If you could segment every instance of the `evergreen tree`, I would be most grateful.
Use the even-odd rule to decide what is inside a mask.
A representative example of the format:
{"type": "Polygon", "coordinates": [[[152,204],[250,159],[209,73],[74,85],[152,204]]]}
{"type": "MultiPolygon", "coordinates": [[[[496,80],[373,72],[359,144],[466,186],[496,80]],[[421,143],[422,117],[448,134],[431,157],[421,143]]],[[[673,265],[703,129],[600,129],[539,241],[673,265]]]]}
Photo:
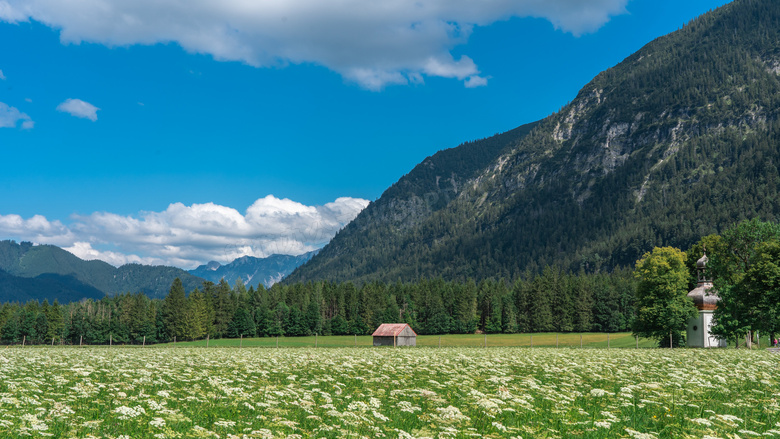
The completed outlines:
{"type": "Polygon", "coordinates": [[[163,323],[167,337],[171,338],[175,337],[180,340],[187,338],[187,324],[188,304],[184,288],[180,279],[176,278],[173,283],[168,294],[164,300],[162,305],[163,323]]]}

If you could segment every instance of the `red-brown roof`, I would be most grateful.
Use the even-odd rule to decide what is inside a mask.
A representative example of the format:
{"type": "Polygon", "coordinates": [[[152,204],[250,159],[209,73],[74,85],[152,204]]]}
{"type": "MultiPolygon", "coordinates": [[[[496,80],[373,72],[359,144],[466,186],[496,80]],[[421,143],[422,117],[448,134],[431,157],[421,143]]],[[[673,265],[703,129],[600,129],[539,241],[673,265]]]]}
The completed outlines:
{"type": "Polygon", "coordinates": [[[396,336],[400,334],[406,327],[416,335],[417,335],[411,328],[408,324],[381,324],[377,329],[371,336],[396,336]]]}

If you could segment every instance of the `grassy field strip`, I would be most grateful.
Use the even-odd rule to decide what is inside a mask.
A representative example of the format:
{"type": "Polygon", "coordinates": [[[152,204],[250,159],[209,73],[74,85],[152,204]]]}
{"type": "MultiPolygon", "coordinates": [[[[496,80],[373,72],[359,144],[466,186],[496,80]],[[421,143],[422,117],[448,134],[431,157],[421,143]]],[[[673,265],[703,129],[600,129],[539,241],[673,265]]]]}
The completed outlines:
{"type": "Polygon", "coordinates": [[[260,438],[337,438],[342,437],[435,438],[721,438],[780,437],[780,356],[765,351],[668,349],[533,349],[509,347],[481,348],[349,349],[146,349],[115,347],[35,348],[29,349],[3,349],[0,353],[0,438],[50,437],[71,439],[260,438]]]}
{"type": "MultiPolygon", "coordinates": [[[[563,347],[580,348],[580,334],[570,333],[561,334],[551,333],[536,333],[532,334],[487,334],[487,347],[531,347],[531,343],[536,347],[563,347]]],[[[586,348],[606,348],[607,346],[615,348],[631,348],[636,347],[636,339],[629,333],[610,333],[608,342],[606,333],[582,333],[582,346],[586,348]]],[[[317,347],[368,347],[373,345],[373,340],[371,336],[317,336],[316,343],[317,347]]],[[[276,347],[277,340],[274,336],[265,338],[225,339],[209,340],[208,347],[226,347],[230,346],[257,347],[276,347]]],[[[441,347],[483,347],[486,335],[474,334],[441,335],[441,347]]],[[[315,341],[315,336],[307,337],[279,337],[278,342],[278,347],[315,347],[315,341]]],[[[440,335],[422,335],[417,337],[417,346],[439,347],[440,335]]],[[[177,342],[176,347],[206,347],[206,339],[190,342],[177,342]]],[[[640,338],[639,343],[640,348],[656,347],[657,343],[653,340],[640,338]]],[[[172,346],[171,342],[157,346],[172,346]]]]}

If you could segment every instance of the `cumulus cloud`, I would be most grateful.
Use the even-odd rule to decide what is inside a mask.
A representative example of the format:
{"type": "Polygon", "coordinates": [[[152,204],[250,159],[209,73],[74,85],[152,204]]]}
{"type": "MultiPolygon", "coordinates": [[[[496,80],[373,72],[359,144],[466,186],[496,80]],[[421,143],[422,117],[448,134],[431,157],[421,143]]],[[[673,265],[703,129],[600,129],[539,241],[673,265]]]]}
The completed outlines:
{"type": "Polygon", "coordinates": [[[466,43],[475,26],[484,26],[513,17],[536,17],[548,20],[557,28],[575,35],[595,31],[615,15],[623,14],[628,0],[346,0],[224,1],[132,0],[0,0],[0,20],[11,22],[35,20],[59,30],[62,43],[93,42],[113,46],[175,42],[189,52],[209,54],[218,60],[243,62],[253,66],[278,66],[287,63],[312,63],[324,66],[369,89],[380,89],[386,85],[418,82],[422,75],[462,79],[479,75],[477,67],[469,57],[454,58],[451,53],[453,47],[466,43]]]}
{"type": "Polygon", "coordinates": [[[6,76],[3,73],[1,69],[0,71],[0,80],[6,80],[6,76]]]}
{"type": "Polygon", "coordinates": [[[477,76],[471,76],[465,81],[464,82],[465,87],[470,88],[474,88],[484,86],[488,85],[487,84],[488,79],[483,77],[477,76]]]}
{"type": "Polygon", "coordinates": [[[29,116],[21,111],[2,102],[0,102],[0,128],[15,128],[20,121],[21,123],[21,129],[31,129],[34,127],[34,123],[29,116]]]}
{"type": "Polygon", "coordinates": [[[80,99],[68,99],[58,105],[56,109],[59,111],[64,112],[76,117],[89,119],[93,122],[97,120],[97,111],[100,109],[93,105],[80,99]]]}
{"type": "Polygon", "coordinates": [[[116,266],[133,262],[157,265],[170,265],[189,268],[214,260],[226,263],[242,256],[266,257],[272,254],[296,255],[322,247],[368,204],[367,200],[344,197],[321,206],[309,206],[287,199],[280,199],[270,195],[256,201],[242,213],[235,209],[211,203],[187,205],[175,202],[162,212],[142,212],[134,217],[105,212],[96,212],[86,216],[75,216],[68,227],[59,221],[50,221],[41,215],[26,219],[16,215],[0,215],[0,235],[38,243],[58,245],[84,259],[99,259],[116,266]]]}

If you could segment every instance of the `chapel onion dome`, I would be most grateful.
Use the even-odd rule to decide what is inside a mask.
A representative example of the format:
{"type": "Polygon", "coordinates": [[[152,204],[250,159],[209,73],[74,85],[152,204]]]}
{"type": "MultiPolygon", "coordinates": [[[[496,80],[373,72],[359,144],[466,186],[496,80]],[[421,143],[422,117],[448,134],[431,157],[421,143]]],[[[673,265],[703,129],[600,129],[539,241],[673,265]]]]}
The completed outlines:
{"type": "Polygon", "coordinates": [[[698,270],[702,270],[706,269],[706,265],[709,260],[705,253],[696,263],[696,267],[698,270]]]}
{"type": "Polygon", "coordinates": [[[687,294],[687,297],[691,298],[694,304],[698,310],[715,310],[720,299],[715,292],[711,289],[713,284],[709,283],[704,284],[700,284],[694,289],[687,294]]]}
{"type": "Polygon", "coordinates": [[[688,293],[687,297],[691,298],[697,309],[702,310],[713,310],[717,308],[717,304],[720,299],[713,288],[711,280],[708,280],[706,276],[706,266],[708,262],[708,259],[705,253],[696,263],[698,274],[698,286],[688,293]]]}

